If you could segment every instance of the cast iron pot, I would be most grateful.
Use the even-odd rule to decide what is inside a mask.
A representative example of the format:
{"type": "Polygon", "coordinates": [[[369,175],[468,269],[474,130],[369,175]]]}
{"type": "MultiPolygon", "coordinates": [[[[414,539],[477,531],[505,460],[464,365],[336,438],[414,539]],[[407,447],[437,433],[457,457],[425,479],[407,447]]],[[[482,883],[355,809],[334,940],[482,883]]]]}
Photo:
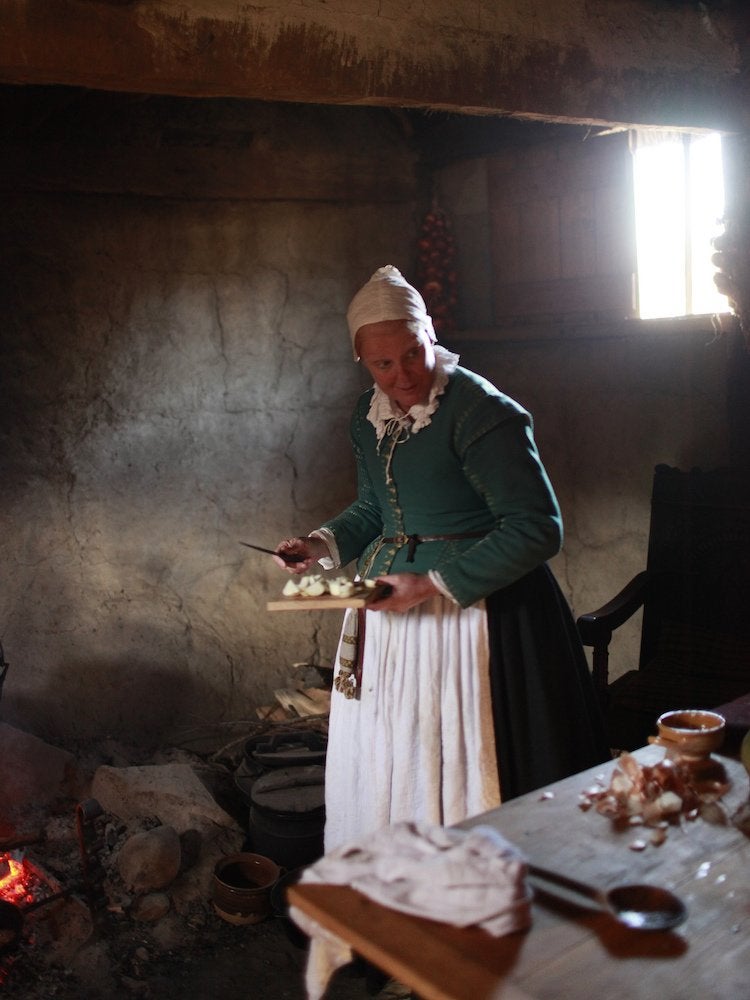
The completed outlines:
{"type": "Polygon", "coordinates": [[[298,882],[304,870],[304,866],[288,872],[280,877],[271,890],[270,897],[271,906],[274,916],[282,920],[286,935],[291,943],[300,948],[305,948],[309,940],[308,936],[289,918],[289,904],[286,897],[286,889],[298,882]]]}
{"type": "Polygon", "coordinates": [[[47,904],[70,895],[71,890],[65,890],[36,901],[23,907],[7,900],[0,899],[0,955],[14,951],[19,945],[22,933],[24,916],[27,913],[47,904]]]}
{"type": "Polygon", "coordinates": [[[275,768],[325,763],[327,739],[324,734],[314,731],[287,731],[253,737],[247,740],[244,747],[244,758],[248,765],[258,764],[270,768],[275,768]]]}

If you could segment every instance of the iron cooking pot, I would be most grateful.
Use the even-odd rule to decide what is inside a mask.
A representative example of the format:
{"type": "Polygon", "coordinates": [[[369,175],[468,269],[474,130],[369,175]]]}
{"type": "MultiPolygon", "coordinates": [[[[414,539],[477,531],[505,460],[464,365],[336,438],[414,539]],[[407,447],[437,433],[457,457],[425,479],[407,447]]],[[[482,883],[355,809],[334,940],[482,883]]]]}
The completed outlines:
{"type": "Polygon", "coordinates": [[[286,895],[286,889],[298,882],[304,870],[304,866],[288,872],[279,879],[271,889],[270,898],[272,911],[275,917],[283,921],[284,930],[290,942],[300,948],[306,948],[309,938],[298,925],[293,922],[289,916],[289,905],[286,895]]]}
{"type": "Polygon", "coordinates": [[[20,941],[23,922],[23,914],[20,908],[15,904],[5,900],[0,900],[0,955],[15,951],[20,941]]]}
{"type": "Polygon", "coordinates": [[[302,765],[321,764],[325,762],[327,738],[324,734],[314,731],[297,731],[283,730],[275,734],[253,737],[246,741],[244,749],[245,760],[248,765],[257,764],[270,768],[278,768],[302,765]]]}
{"type": "Polygon", "coordinates": [[[73,889],[66,889],[35,901],[23,907],[8,900],[0,899],[0,955],[15,950],[20,942],[23,926],[23,921],[25,914],[53,902],[71,895],[73,889]]]}
{"type": "Polygon", "coordinates": [[[278,768],[269,771],[254,782],[250,795],[251,803],[248,824],[248,849],[271,858],[288,871],[311,863],[322,856],[325,815],[324,786],[325,767],[321,765],[310,765],[303,767],[278,768]]]}

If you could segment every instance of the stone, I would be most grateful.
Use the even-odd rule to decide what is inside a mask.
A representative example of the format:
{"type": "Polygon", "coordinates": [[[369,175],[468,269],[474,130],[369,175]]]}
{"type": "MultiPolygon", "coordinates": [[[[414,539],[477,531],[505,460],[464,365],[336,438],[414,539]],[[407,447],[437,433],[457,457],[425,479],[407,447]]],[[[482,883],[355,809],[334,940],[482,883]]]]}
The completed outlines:
{"type": "MultiPolygon", "coordinates": [[[[171,905],[169,896],[163,892],[153,892],[145,895],[136,900],[130,911],[130,916],[135,920],[146,923],[155,923],[169,912],[171,905]]],[[[137,950],[135,957],[142,962],[148,960],[149,956],[147,950],[142,948],[137,950]]]]}
{"type": "Polygon", "coordinates": [[[106,811],[126,820],[156,817],[161,823],[171,825],[179,835],[195,829],[209,836],[218,829],[239,830],[236,821],[220,807],[188,764],[159,765],[118,768],[102,766],[97,769],[92,782],[92,795],[106,811]]]}
{"type": "Polygon", "coordinates": [[[113,975],[113,969],[108,948],[107,941],[93,939],[69,958],[69,966],[73,974],[88,984],[93,996],[106,997],[113,997],[117,995],[117,990],[113,975]]]}
{"type": "Polygon", "coordinates": [[[0,722],[0,787],[2,791],[2,827],[9,835],[22,817],[27,817],[32,810],[46,811],[57,802],[76,797],[82,790],[84,781],[71,754],[47,743],[33,735],[0,722]]]}
{"type": "Polygon", "coordinates": [[[91,941],[94,931],[93,918],[87,902],[72,895],[65,899],[51,904],[39,911],[39,916],[34,922],[35,943],[38,950],[48,964],[68,964],[81,949],[91,941]]]}
{"type": "Polygon", "coordinates": [[[203,844],[203,838],[200,832],[191,828],[180,835],[181,849],[181,873],[188,871],[195,866],[199,859],[203,844]]]}
{"type": "Polygon", "coordinates": [[[148,892],[152,890],[164,888],[174,881],[180,869],[181,857],[180,839],[174,827],[164,825],[148,830],[143,830],[133,835],[124,843],[117,856],[117,867],[121,877],[127,888],[137,892],[148,892]]]}
{"type": "MultiPolygon", "coordinates": [[[[171,906],[180,914],[188,913],[196,902],[204,902],[214,866],[221,857],[240,850],[245,834],[236,821],[220,807],[188,763],[164,764],[123,768],[101,767],[96,771],[92,783],[92,794],[104,809],[125,823],[128,830],[141,830],[145,821],[153,817],[176,831],[182,847],[179,857],[180,870],[170,889],[171,906]]],[[[140,891],[164,887],[151,885],[140,887],[140,891]]]]}

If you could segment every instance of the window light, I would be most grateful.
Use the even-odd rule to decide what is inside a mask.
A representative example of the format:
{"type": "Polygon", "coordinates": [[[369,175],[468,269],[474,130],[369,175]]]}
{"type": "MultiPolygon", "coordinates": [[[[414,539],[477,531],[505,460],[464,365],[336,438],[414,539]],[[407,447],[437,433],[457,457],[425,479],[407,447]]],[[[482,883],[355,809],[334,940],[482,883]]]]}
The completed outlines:
{"type": "Polygon", "coordinates": [[[635,135],[633,159],[639,316],[644,319],[697,314],[709,314],[728,311],[727,298],[719,294],[713,282],[712,239],[722,231],[721,219],[724,211],[724,192],[720,134],[645,133],[635,135]]]}

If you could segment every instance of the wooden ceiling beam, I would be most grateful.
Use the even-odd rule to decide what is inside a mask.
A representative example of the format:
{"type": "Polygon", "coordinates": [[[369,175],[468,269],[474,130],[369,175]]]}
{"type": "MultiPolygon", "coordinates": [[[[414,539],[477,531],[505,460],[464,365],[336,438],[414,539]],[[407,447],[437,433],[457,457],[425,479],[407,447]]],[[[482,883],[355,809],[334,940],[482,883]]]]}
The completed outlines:
{"type": "Polygon", "coordinates": [[[0,7],[0,82],[15,84],[58,84],[107,90],[200,97],[232,97],[327,104],[430,108],[476,114],[500,114],[553,121],[690,126],[735,130],[747,128],[750,105],[748,74],[742,63],[746,28],[729,1],[716,10],[702,5],[656,4],[651,0],[602,0],[595,18],[585,0],[538,4],[533,20],[521,0],[511,0],[501,5],[474,0],[459,4],[434,0],[427,11],[405,0],[330,0],[325,4],[244,5],[226,0],[192,0],[178,4],[155,0],[5,0],[0,7]]]}

